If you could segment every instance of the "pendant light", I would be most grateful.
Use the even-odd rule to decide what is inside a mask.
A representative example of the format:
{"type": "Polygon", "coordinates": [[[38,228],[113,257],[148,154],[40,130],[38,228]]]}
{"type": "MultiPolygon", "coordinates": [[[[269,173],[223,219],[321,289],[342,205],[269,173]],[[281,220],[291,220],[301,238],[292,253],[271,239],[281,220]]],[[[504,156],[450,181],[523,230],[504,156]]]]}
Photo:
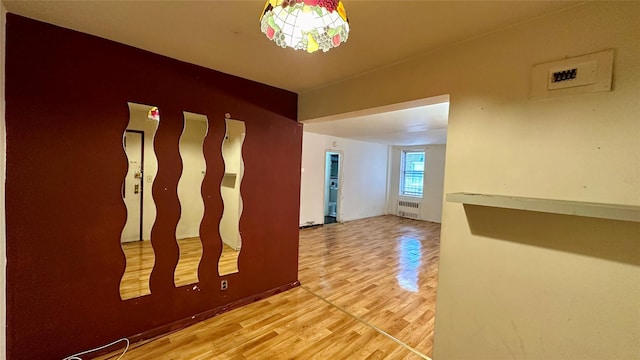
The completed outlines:
{"type": "Polygon", "coordinates": [[[289,47],[298,50],[305,50],[310,53],[320,50],[326,52],[338,46],[347,41],[349,32],[349,23],[343,2],[339,0],[268,0],[260,19],[262,32],[268,39],[273,41],[279,46],[283,48],[289,47]]]}

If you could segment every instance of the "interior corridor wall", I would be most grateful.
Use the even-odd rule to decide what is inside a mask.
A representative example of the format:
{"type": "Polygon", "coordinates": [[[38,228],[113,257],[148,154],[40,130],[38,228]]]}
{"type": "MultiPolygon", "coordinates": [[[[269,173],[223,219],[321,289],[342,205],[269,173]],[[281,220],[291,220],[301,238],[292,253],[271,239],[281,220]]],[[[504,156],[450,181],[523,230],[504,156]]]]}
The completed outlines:
{"type": "Polygon", "coordinates": [[[389,193],[387,205],[387,212],[391,214],[397,214],[397,204],[398,200],[418,201],[421,203],[420,208],[420,219],[428,221],[441,223],[442,214],[446,145],[423,145],[417,146],[402,147],[394,146],[390,147],[389,154],[390,163],[389,172],[389,193]],[[425,168],[423,194],[423,198],[408,197],[400,195],[400,179],[401,165],[402,161],[401,156],[403,150],[420,150],[425,151],[425,168]]]}
{"type": "MultiPolygon", "coordinates": [[[[450,105],[444,193],[469,192],[640,206],[640,40],[640,2],[584,2],[567,10],[542,17],[412,58],[401,64],[302,94],[299,100],[299,117],[303,120],[450,93],[450,105]],[[613,91],[534,100],[529,98],[532,68],[536,64],[606,50],[614,48],[613,91]]],[[[445,202],[443,214],[434,352],[433,359],[640,359],[640,223],[462,205],[445,202]]]]}
{"type": "Polygon", "coordinates": [[[326,139],[325,135],[310,133],[303,130],[302,151],[301,180],[300,209],[299,221],[301,226],[313,224],[322,224],[324,220],[323,210],[325,170],[324,157],[326,139]]]}
{"type": "Polygon", "coordinates": [[[386,145],[359,141],[311,133],[304,131],[303,137],[301,188],[300,225],[307,225],[311,223],[322,224],[324,219],[324,191],[325,169],[325,154],[327,150],[341,152],[340,203],[338,210],[338,217],[340,221],[347,221],[376,216],[385,214],[387,182],[387,162],[388,150],[386,145]]]}

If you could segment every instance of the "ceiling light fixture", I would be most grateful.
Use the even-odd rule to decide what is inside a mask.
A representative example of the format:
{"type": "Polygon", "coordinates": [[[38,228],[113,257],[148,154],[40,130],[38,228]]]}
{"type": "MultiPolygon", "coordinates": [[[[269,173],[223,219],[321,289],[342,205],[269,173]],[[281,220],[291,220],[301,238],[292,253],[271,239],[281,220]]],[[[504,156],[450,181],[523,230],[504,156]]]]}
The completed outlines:
{"type": "Polygon", "coordinates": [[[304,49],[311,54],[320,49],[326,52],[342,43],[347,41],[349,32],[349,23],[343,3],[339,0],[268,0],[260,20],[262,32],[279,46],[283,48],[288,47],[298,50],[304,49]]]}

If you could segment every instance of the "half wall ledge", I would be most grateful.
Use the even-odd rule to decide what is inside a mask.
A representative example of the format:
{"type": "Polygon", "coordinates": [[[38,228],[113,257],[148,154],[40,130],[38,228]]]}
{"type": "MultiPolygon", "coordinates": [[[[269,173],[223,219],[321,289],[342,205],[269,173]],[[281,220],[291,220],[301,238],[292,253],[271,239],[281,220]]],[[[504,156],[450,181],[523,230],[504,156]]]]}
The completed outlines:
{"type": "Polygon", "coordinates": [[[570,215],[636,222],[640,222],[640,206],[615,204],[583,202],[552,199],[545,199],[475,193],[457,192],[459,193],[447,193],[446,198],[447,202],[511,209],[540,212],[570,215]]]}

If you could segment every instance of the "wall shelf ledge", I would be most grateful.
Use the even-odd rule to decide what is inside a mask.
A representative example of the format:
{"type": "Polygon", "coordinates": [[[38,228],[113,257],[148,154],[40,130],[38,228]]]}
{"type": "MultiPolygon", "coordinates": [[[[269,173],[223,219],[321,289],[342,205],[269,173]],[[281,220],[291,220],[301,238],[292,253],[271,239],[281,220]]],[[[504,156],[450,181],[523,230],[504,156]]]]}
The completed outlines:
{"type": "Polygon", "coordinates": [[[447,193],[446,198],[447,202],[493,207],[560,214],[600,218],[636,222],[640,222],[640,206],[615,204],[597,203],[551,199],[530,198],[524,197],[459,192],[461,193],[447,193]]]}

